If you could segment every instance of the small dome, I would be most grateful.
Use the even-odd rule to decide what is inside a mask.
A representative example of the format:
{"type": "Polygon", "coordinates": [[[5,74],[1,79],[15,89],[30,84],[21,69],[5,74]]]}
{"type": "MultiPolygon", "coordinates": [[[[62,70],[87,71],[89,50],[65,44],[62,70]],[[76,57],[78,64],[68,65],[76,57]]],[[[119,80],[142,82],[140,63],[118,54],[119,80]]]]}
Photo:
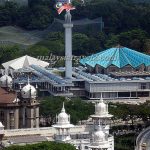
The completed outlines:
{"type": "Polygon", "coordinates": [[[11,77],[5,74],[6,75],[3,75],[0,79],[0,86],[3,87],[12,87],[12,81],[13,81],[11,77]]]}
{"type": "Polygon", "coordinates": [[[33,87],[35,86],[33,86],[28,83],[27,85],[22,88],[21,92],[21,96],[24,98],[36,98],[37,92],[35,88],[33,87]]]}
{"type": "Polygon", "coordinates": [[[70,117],[65,111],[64,104],[63,102],[63,107],[60,114],[58,116],[58,120],[57,124],[62,125],[70,124],[70,117]]]}
{"type": "Polygon", "coordinates": [[[95,143],[104,142],[106,141],[105,134],[102,130],[102,127],[100,125],[98,128],[98,132],[97,130],[93,135],[94,144],[95,143]]]}
{"type": "Polygon", "coordinates": [[[104,115],[108,114],[108,105],[103,102],[103,100],[102,95],[100,101],[97,105],[96,103],[95,110],[95,114],[98,115],[104,115]]]}

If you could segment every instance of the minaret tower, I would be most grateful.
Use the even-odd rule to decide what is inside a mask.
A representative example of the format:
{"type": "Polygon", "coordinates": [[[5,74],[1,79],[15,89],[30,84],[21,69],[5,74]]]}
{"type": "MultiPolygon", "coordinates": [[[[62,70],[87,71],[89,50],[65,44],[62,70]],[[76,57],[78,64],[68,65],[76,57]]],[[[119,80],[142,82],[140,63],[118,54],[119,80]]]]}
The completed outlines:
{"type": "MultiPolygon", "coordinates": [[[[66,11],[65,18],[65,22],[63,26],[64,26],[65,30],[65,77],[68,78],[72,78],[72,31],[73,25],[71,19],[72,15],[71,17],[70,11],[66,11]]],[[[70,1],[69,2],[70,4],[70,1]]]]}
{"type": "Polygon", "coordinates": [[[67,142],[71,140],[70,133],[70,128],[74,127],[74,125],[70,124],[70,115],[66,114],[64,104],[63,102],[63,106],[61,112],[58,116],[56,114],[56,124],[52,126],[57,130],[57,133],[55,135],[55,140],[59,142],[67,142]]]}
{"type": "Polygon", "coordinates": [[[105,133],[101,125],[99,125],[98,124],[97,129],[92,135],[92,141],[90,145],[88,146],[89,150],[112,150],[112,145],[109,144],[108,138],[105,133]]]}
{"type": "Polygon", "coordinates": [[[90,147],[89,145],[89,150],[114,150],[114,137],[109,133],[111,117],[112,119],[113,115],[109,114],[108,109],[108,104],[105,104],[103,100],[102,96],[101,94],[101,98],[100,100],[95,106],[95,114],[90,116],[92,117],[94,123],[93,127],[92,140],[90,147]]]}
{"type": "Polygon", "coordinates": [[[69,79],[73,78],[72,77],[72,32],[73,24],[71,20],[72,16],[71,17],[70,11],[75,9],[76,8],[72,6],[71,1],[72,0],[67,0],[65,3],[59,2],[56,4],[56,8],[58,12],[58,14],[61,14],[63,10],[66,10],[65,19],[65,23],[63,25],[65,29],[65,77],[69,79]]]}

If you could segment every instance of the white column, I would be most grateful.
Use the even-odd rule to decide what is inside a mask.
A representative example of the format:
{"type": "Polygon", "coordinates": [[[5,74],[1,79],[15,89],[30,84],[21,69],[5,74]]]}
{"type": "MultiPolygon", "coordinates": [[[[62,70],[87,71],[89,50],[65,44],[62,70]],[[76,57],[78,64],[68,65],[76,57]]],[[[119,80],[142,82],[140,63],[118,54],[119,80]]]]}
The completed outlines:
{"type": "Polygon", "coordinates": [[[68,78],[72,78],[72,30],[73,24],[71,22],[71,16],[70,12],[66,12],[65,19],[65,24],[63,25],[65,29],[65,70],[66,68],[65,77],[68,78]]]}

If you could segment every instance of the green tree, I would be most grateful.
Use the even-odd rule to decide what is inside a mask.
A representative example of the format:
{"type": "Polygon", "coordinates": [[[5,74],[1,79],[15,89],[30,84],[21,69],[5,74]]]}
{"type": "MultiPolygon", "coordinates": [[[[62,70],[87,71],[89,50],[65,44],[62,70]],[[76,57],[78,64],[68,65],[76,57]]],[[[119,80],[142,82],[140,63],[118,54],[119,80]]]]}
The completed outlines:
{"type": "Polygon", "coordinates": [[[0,49],[0,64],[8,61],[19,57],[23,54],[22,53],[18,46],[16,45],[12,46],[1,46],[0,49]]]}
{"type": "Polygon", "coordinates": [[[6,150],[76,150],[76,149],[73,145],[65,143],[64,145],[64,143],[60,143],[52,142],[48,141],[50,142],[44,142],[36,144],[32,144],[23,146],[11,146],[3,149],[6,150]]]}
{"type": "Polygon", "coordinates": [[[66,112],[70,114],[71,116],[71,122],[75,124],[77,124],[79,120],[84,120],[88,119],[89,115],[93,114],[94,112],[94,107],[92,103],[87,103],[83,101],[79,98],[75,98],[69,101],[64,99],[64,97],[47,97],[47,98],[41,101],[40,110],[40,115],[41,115],[45,117],[50,116],[51,118],[51,123],[48,125],[50,125],[54,124],[55,120],[55,115],[59,113],[60,113],[62,106],[63,101],[65,101],[65,104],[66,112]]]}
{"type": "Polygon", "coordinates": [[[49,56],[49,49],[44,46],[36,45],[30,47],[26,50],[25,51],[24,53],[31,56],[35,57],[40,56],[49,56]]]}
{"type": "Polygon", "coordinates": [[[85,54],[85,47],[87,44],[89,40],[88,36],[84,34],[79,33],[75,33],[74,35],[73,33],[73,52],[76,56],[77,55],[85,54]]]}
{"type": "Polygon", "coordinates": [[[43,29],[47,27],[48,27],[48,26],[53,20],[52,14],[51,13],[48,7],[44,6],[36,5],[36,6],[32,8],[30,18],[30,22],[28,26],[26,27],[29,29],[43,29]]]}

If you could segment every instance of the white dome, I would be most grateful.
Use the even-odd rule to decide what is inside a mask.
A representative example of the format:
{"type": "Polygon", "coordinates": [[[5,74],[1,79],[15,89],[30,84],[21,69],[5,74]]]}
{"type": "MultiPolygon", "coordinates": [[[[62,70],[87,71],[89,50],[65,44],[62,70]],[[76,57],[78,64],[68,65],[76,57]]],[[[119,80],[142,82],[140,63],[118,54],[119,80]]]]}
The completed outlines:
{"type": "Polygon", "coordinates": [[[97,131],[93,134],[93,138],[94,142],[93,140],[94,143],[105,142],[106,141],[105,134],[102,130],[102,128],[103,127],[99,126],[98,131],[97,131]]]}
{"type": "Polygon", "coordinates": [[[63,107],[60,114],[58,116],[58,120],[57,124],[61,125],[65,125],[70,124],[70,117],[65,111],[64,104],[63,102],[63,107]]]}
{"type": "Polygon", "coordinates": [[[104,103],[102,97],[101,97],[100,101],[97,105],[96,103],[95,110],[95,114],[98,115],[104,115],[108,114],[108,105],[104,103]]]}
{"type": "Polygon", "coordinates": [[[12,85],[12,78],[9,76],[5,74],[6,75],[3,75],[0,79],[0,86],[3,87],[11,87],[12,85]]]}
{"type": "Polygon", "coordinates": [[[35,88],[33,87],[35,86],[33,86],[28,83],[27,85],[22,88],[21,92],[21,96],[24,98],[36,98],[37,92],[35,88]]]}

